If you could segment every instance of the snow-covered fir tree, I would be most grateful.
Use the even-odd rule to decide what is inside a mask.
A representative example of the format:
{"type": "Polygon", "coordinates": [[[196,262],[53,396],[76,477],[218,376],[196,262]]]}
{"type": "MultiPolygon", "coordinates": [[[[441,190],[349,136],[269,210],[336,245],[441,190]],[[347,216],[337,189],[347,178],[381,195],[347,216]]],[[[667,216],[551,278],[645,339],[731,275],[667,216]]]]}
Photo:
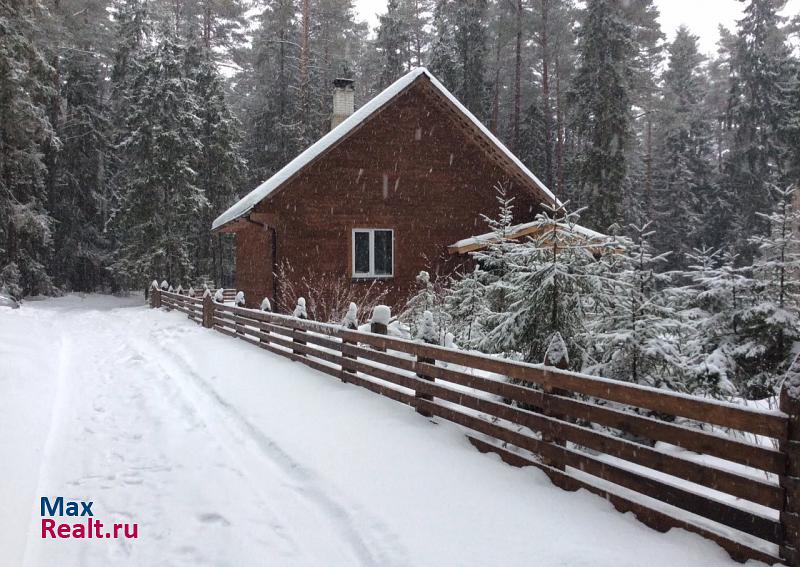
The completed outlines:
{"type": "Polygon", "coordinates": [[[612,281],[606,276],[602,258],[599,262],[586,242],[575,230],[578,214],[566,212],[560,205],[549,205],[537,216],[535,236],[520,242],[507,242],[503,254],[505,272],[494,285],[501,285],[507,295],[507,306],[504,312],[495,314],[495,324],[480,343],[481,348],[490,352],[516,352],[526,361],[541,362],[552,335],[556,332],[560,333],[574,357],[572,364],[579,369],[585,350],[584,338],[587,309],[605,311],[613,293],[612,281]]]}
{"type": "Polygon", "coordinates": [[[742,340],[735,350],[735,355],[743,373],[740,383],[743,395],[754,398],[765,397],[775,392],[781,377],[790,363],[789,357],[800,337],[800,234],[796,229],[800,220],[800,212],[793,207],[794,188],[775,190],[773,199],[779,203],[772,214],[758,213],[769,227],[768,234],[752,236],[751,241],[756,250],[756,258],[752,267],[754,283],[752,303],[739,312],[742,340]]]}
{"type": "Polygon", "coordinates": [[[458,345],[467,348],[471,348],[477,346],[485,335],[485,322],[490,313],[486,295],[486,283],[489,275],[476,264],[473,271],[455,277],[448,288],[444,306],[450,322],[449,329],[458,345]]]}
{"type": "Polygon", "coordinates": [[[750,236],[756,233],[764,234],[770,229],[766,220],[760,213],[768,212],[773,206],[772,191],[785,186],[789,181],[786,177],[786,150],[780,137],[792,81],[792,58],[780,12],[786,0],[749,0],[744,9],[744,17],[738,22],[739,30],[731,65],[732,69],[731,88],[728,104],[728,122],[733,133],[732,147],[725,165],[725,183],[730,194],[737,202],[733,223],[728,230],[729,239],[737,241],[745,251],[743,260],[749,260],[754,252],[750,236]]]}
{"type": "Polygon", "coordinates": [[[654,232],[648,223],[641,226],[631,225],[627,232],[633,235],[630,239],[620,239],[617,250],[612,250],[608,253],[617,255],[611,280],[614,288],[613,299],[605,310],[595,310],[589,328],[590,338],[586,340],[594,360],[585,370],[598,375],[659,387],[666,386],[674,390],[684,389],[685,378],[680,371],[680,337],[671,307],[663,304],[660,291],[670,279],[662,270],[669,253],[656,254],[653,250],[652,241],[654,232]]]}
{"type": "Polygon", "coordinates": [[[389,0],[387,4],[387,12],[379,17],[379,26],[377,32],[376,45],[381,57],[380,65],[382,69],[379,79],[378,89],[382,90],[402,75],[407,69],[405,64],[409,59],[408,49],[410,40],[410,33],[402,16],[400,0],[389,0]]]}
{"type": "Polygon", "coordinates": [[[753,284],[747,269],[738,267],[735,253],[702,246],[687,254],[687,270],[675,275],[684,279],[686,284],[665,290],[666,298],[673,308],[680,311],[680,319],[684,322],[682,346],[687,374],[687,389],[692,392],[716,397],[735,394],[738,368],[734,353],[736,347],[741,338],[738,314],[749,299],[753,284]]]}
{"type": "Polygon", "coordinates": [[[57,94],[55,71],[35,39],[41,31],[39,27],[40,10],[37,4],[22,2],[2,2],[0,6],[0,291],[18,298],[27,294],[50,293],[53,289],[51,278],[45,267],[51,250],[53,221],[47,206],[48,200],[46,179],[48,174],[45,153],[55,151],[61,145],[53,129],[49,113],[57,94]]]}
{"type": "Polygon", "coordinates": [[[655,146],[653,192],[654,227],[658,235],[659,250],[672,252],[667,261],[667,268],[679,268],[684,266],[686,253],[701,245],[706,236],[704,211],[709,211],[708,216],[715,214],[708,209],[714,204],[710,197],[713,172],[710,134],[713,129],[703,106],[704,80],[701,70],[702,58],[697,47],[698,38],[690,33],[686,27],[680,27],[669,47],[668,67],[664,73],[663,99],[660,106],[655,146]]]}
{"type": "Polygon", "coordinates": [[[222,77],[208,49],[194,47],[187,51],[187,75],[194,90],[193,94],[197,101],[200,122],[199,139],[202,149],[193,167],[197,175],[197,184],[208,202],[195,224],[196,237],[193,262],[197,272],[221,285],[232,280],[233,254],[232,239],[219,234],[211,234],[209,228],[218,214],[232,205],[244,178],[245,163],[240,152],[240,126],[227,103],[222,77]]]}
{"type": "Polygon", "coordinates": [[[154,274],[165,274],[171,281],[194,276],[195,268],[192,263],[192,237],[195,217],[202,214],[208,202],[198,184],[195,159],[203,150],[201,135],[202,122],[198,116],[199,108],[194,79],[186,73],[187,49],[172,38],[167,37],[145,52],[138,69],[129,77],[131,84],[129,91],[138,93],[129,100],[124,123],[125,133],[117,147],[126,163],[115,205],[113,224],[120,243],[115,253],[112,269],[115,279],[124,286],[136,286],[154,274]]]}

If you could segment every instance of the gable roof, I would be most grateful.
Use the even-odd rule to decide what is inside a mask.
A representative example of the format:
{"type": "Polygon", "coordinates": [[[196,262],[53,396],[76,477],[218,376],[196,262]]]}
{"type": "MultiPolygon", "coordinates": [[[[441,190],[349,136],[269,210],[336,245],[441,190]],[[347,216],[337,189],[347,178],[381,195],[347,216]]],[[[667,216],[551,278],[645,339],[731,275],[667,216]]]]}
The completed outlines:
{"type": "Polygon", "coordinates": [[[212,230],[216,230],[231,222],[248,214],[258,203],[274,194],[302,169],[324,154],[407,89],[416,81],[422,77],[426,77],[435,90],[445,97],[486,139],[518,169],[522,176],[530,180],[542,193],[543,198],[553,201],[557,201],[555,197],[543,183],[424,67],[419,67],[406,74],[372,99],[291,161],[271,177],[248,194],[215,219],[212,225],[212,230]]]}

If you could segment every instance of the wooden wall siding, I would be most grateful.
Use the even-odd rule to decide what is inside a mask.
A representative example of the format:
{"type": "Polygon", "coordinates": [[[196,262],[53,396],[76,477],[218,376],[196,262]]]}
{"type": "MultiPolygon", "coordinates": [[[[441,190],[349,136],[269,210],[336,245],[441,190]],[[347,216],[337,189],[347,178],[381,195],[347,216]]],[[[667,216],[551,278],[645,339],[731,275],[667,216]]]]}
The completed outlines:
{"type": "Polygon", "coordinates": [[[244,292],[247,307],[258,307],[265,297],[274,298],[272,264],[272,244],[270,231],[263,226],[251,222],[249,228],[235,232],[236,260],[236,279],[237,289],[244,292]]]}
{"type": "MultiPolygon", "coordinates": [[[[662,532],[677,526],[714,540],[739,561],[754,559],[770,564],[782,561],[793,567],[800,567],[800,400],[781,390],[780,411],[759,410],[627,383],[374,334],[348,330],[339,326],[214,303],[206,296],[200,314],[205,326],[413,407],[417,412],[453,422],[467,429],[467,438],[481,451],[498,453],[508,464],[541,468],[558,487],[570,490],[582,488],[606,498],[618,511],[633,512],[640,521],[662,532]],[[715,458],[697,461],[656,444],[656,440],[715,458]],[[636,407],[658,415],[683,417],[697,422],[695,427],[643,415],[636,407]],[[592,426],[593,423],[633,434],[648,442],[637,443],[592,426]],[[733,430],[729,436],[711,431],[710,424],[733,430]],[[752,443],[753,434],[770,438],[774,442],[752,443]],[[516,378],[535,387],[509,383],[501,377],[516,378]]],[[[178,310],[198,321],[198,301],[154,289],[150,304],[178,310]]]]}
{"type": "MultiPolygon", "coordinates": [[[[257,205],[256,213],[274,213],[278,238],[278,260],[291,262],[296,280],[322,273],[350,279],[351,275],[351,229],[356,228],[390,228],[395,230],[394,278],[384,283],[389,291],[387,302],[399,307],[412,289],[419,271],[425,269],[433,273],[451,273],[461,260],[448,256],[447,246],[460,239],[488,231],[481,214],[496,216],[498,210],[494,189],[495,183],[508,180],[509,176],[496,157],[488,153],[446,107],[429,92],[430,87],[420,81],[323,157],[303,170],[272,198],[257,205]]],[[[263,264],[250,258],[264,256],[263,243],[255,238],[237,236],[237,286],[245,291],[248,301],[255,306],[255,298],[248,292],[259,278],[267,279],[263,264]]],[[[516,179],[510,192],[515,198],[515,222],[531,221],[539,209],[540,198],[516,179]]],[[[367,287],[370,282],[354,281],[352,285],[367,287]]]]}

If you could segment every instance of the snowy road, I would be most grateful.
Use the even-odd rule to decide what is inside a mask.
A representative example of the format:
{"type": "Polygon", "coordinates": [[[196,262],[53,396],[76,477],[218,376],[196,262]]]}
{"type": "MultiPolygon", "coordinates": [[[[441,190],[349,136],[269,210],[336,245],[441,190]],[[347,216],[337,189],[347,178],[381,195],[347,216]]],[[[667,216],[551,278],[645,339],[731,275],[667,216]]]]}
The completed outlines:
{"type": "Polygon", "coordinates": [[[288,566],[605,566],[735,565],[717,545],[680,530],[659,535],[591,494],[560,492],[539,471],[515,469],[472,449],[458,428],[446,423],[435,425],[401,405],[230,338],[200,328],[180,314],[150,311],[136,298],[124,300],[102,296],[74,297],[27,303],[20,310],[0,309],[0,564],[4,566],[288,566]],[[90,501],[98,521],[138,523],[138,539],[42,539],[39,502],[41,496],[90,501]]]}

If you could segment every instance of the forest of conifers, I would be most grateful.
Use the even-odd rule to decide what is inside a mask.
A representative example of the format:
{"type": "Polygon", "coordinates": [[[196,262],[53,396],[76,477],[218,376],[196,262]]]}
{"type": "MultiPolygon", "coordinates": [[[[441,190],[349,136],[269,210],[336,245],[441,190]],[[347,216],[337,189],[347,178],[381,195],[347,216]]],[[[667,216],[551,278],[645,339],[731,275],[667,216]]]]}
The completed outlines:
{"type": "MultiPolygon", "coordinates": [[[[518,259],[522,251],[489,249],[483,265],[502,264],[508,276],[499,283],[474,274],[435,292],[426,280],[412,305],[442,305],[437,321],[447,320],[461,342],[488,351],[507,350],[534,359],[557,330],[584,359],[573,366],[652,383],[690,368],[702,387],[756,396],[772,388],[790,363],[798,336],[798,301],[792,185],[800,179],[800,16],[783,14],[785,0],[746,0],[736,29],[721,29],[716,55],[706,58],[689,28],[681,28],[669,40],[660,28],[654,0],[390,0],[374,31],[356,17],[352,0],[0,0],[0,292],[17,297],[75,291],[142,289],[155,273],[174,281],[232,283],[232,242],[209,231],[211,220],[329,130],[331,79],[344,74],[355,79],[357,107],[410,69],[424,64],[579,217],[581,225],[629,240],[624,260],[614,259],[614,273],[639,291],[622,315],[595,318],[609,325],[592,329],[589,342],[573,327],[585,306],[563,306],[568,319],[527,320],[505,291],[535,290],[548,305],[557,304],[546,285],[570,257],[518,259]],[[663,339],[698,329],[699,319],[734,331],[736,344],[697,344],[689,354],[684,340],[668,347],[663,339]],[[659,330],[651,339],[637,335],[633,359],[610,359],[616,341],[631,341],[623,321],[659,330]],[[496,323],[478,332],[472,322],[479,309],[489,309],[496,323]],[[643,359],[655,354],[663,367],[641,379],[643,359]],[[739,378],[723,383],[720,374],[735,366],[739,378]],[[550,272],[529,269],[549,262],[550,272]]],[[[607,276],[576,261],[563,269],[595,283],[607,276]]],[[[497,231],[510,206],[501,199],[497,231]]],[[[696,390],[682,374],[677,389],[696,390]]],[[[599,294],[588,302],[599,314],[599,294]]]]}

